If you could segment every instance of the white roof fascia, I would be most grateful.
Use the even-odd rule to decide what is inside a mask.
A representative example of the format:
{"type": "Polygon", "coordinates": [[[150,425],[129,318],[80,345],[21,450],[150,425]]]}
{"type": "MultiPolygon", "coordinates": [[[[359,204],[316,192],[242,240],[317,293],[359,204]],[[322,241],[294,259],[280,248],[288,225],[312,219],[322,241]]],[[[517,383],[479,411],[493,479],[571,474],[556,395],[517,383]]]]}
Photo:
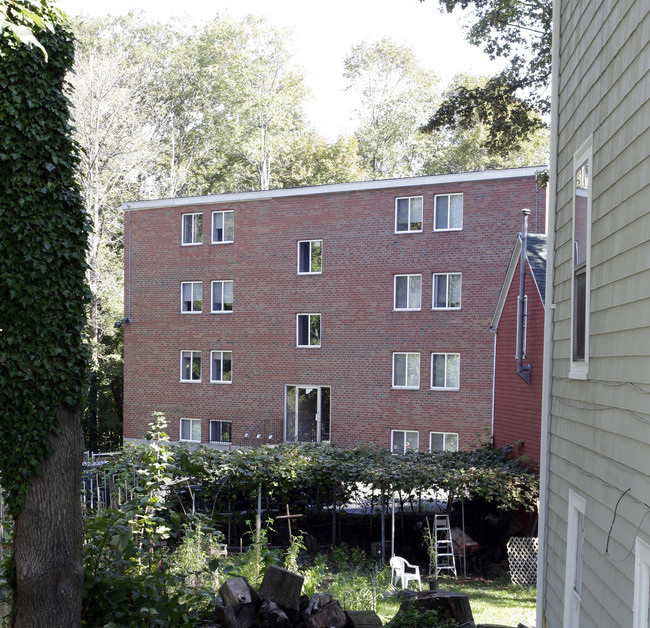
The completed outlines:
{"type": "Polygon", "coordinates": [[[394,179],[353,182],[270,190],[219,194],[191,197],[183,197],[127,202],[122,204],[123,211],[129,211],[141,209],[164,208],[225,203],[234,203],[321,194],[329,194],[427,185],[497,180],[533,176],[545,168],[545,165],[533,167],[481,171],[466,173],[435,175],[394,179]]]}
{"type": "Polygon", "coordinates": [[[521,253],[521,237],[520,233],[517,237],[514,248],[512,252],[509,264],[499,295],[496,308],[491,322],[490,329],[491,332],[496,332],[505,304],[515,271],[519,261],[521,253]]]}

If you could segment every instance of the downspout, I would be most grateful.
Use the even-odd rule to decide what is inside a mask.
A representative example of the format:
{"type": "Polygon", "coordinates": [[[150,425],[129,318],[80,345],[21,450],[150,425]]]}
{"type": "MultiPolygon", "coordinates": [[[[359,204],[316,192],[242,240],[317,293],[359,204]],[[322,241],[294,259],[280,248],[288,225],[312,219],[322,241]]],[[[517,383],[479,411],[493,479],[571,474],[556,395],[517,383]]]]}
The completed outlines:
{"type": "Polygon", "coordinates": [[[528,384],[530,384],[531,369],[531,365],[523,365],[523,351],[525,316],[525,283],[527,252],[527,225],[528,217],[531,212],[528,208],[521,209],[522,219],[521,246],[520,269],[520,277],[517,314],[516,352],[517,366],[517,374],[528,384]]]}
{"type": "Polygon", "coordinates": [[[545,609],[546,605],[547,543],[547,535],[549,479],[549,453],[550,449],[552,374],[554,309],[555,243],[557,187],[559,93],[559,79],[561,11],[560,0],[553,0],[552,45],[551,110],[550,153],[546,227],[547,237],[547,260],[545,306],[542,398],[541,421],[540,482],[538,537],[538,569],[537,574],[536,625],[540,628],[545,628],[546,623],[545,609]]]}

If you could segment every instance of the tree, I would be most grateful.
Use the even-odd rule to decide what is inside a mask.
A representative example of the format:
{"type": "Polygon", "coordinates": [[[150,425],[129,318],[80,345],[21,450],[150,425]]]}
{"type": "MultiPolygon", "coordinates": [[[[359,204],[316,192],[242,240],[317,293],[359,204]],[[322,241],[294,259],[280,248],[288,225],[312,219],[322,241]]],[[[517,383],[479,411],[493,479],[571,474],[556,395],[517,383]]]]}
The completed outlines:
{"type": "Polygon", "coordinates": [[[486,124],[487,134],[483,144],[491,154],[504,154],[520,148],[522,141],[544,127],[543,117],[550,112],[550,99],[552,0],[437,0],[447,12],[471,7],[476,18],[469,28],[468,40],[475,45],[484,45],[484,50],[492,59],[504,58],[509,61],[508,67],[481,85],[469,86],[461,85],[445,99],[423,129],[428,132],[439,129],[455,127],[470,129],[478,123],[486,124]]]}
{"type": "Polygon", "coordinates": [[[82,526],[79,493],[83,447],[80,418],[80,402],[85,374],[86,353],[82,342],[87,294],[84,280],[87,222],[74,173],[78,163],[77,149],[71,138],[65,76],[73,63],[73,37],[63,17],[45,0],[19,3],[36,18],[29,21],[9,6],[6,13],[16,24],[30,28],[47,53],[47,60],[38,47],[29,47],[5,34],[0,38],[0,173],[0,440],[0,470],[8,510],[14,521],[14,539],[8,578],[14,589],[12,625],[17,627],[48,625],[79,626],[83,580],[82,563],[82,526]],[[48,28],[41,28],[39,20],[50,23],[48,28]]]}

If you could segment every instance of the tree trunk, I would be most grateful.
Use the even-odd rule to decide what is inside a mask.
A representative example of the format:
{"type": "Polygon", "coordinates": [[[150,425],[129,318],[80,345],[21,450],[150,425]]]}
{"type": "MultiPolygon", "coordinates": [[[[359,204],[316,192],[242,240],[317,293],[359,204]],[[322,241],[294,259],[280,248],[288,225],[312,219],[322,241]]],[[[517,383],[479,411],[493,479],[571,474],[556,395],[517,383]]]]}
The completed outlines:
{"type": "Polygon", "coordinates": [[[80,626],[83,588],[83,571],[82,552],[83,534],[80,493],[83,445],[80,408],[75,411],[59,405],[60,435],[50,437],[52,455],[40,465],[40,475],[35,478],[25,498],[23,507],[15,522],[13,553],[16,569],[16,587],[12,628],[57,627],[75,628],[80,626]]]}

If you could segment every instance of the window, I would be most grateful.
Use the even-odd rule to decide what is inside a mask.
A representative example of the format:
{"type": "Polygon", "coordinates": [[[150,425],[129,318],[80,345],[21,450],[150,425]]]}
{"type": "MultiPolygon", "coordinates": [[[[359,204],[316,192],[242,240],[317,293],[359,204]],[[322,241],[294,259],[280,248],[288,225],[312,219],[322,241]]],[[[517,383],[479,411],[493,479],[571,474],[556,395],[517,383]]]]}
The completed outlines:
{"type": "Polygon", "coordinates": [[[212,304],[211,311],[212,313],[225,312],[233,312],[233,280],[227,280],[225,281],[212,281],[212,304]]]}
{"type": "Polygon", "coordinates": [[[317,386],[301,387],[289,385],[285,387],[285,441],[290,442],[330,442],[330,388],[317,386]]]}
{"type": "Polygon", "coordinates": [[[445,194],[443,195],[436,195],[434,201],[434,231],[462,230],[463,206],[463,194],[445,194]]]}
{"type": "Polygon", "coordinates": [[[320,274],[322,271],[322,240],[298,241],[298,274],[320,274]]]}
{"type": "Polygon", "coordinates": [[[421,275],[395,275],[394,280],[394,310],[420,310],[421,304],[421,275]]]}
{"type": "Polygon", "coordinates": [[[232,379],[232,352],[228,351],[211,351],[211,358],[210,381],[214,383],[231,383],[232,379]]]}
{"type": "Polygon", "coordinates": [[[564,611],[563,628],[578,628],[581,600],[584,530],[586,499],[569,490],[569,498],[566,553],[565,561],[566,567],[565,576],[564,611]]]}
{"type": "Polygon", "coordinates": [[[321,333],[320,328],[320,324],[321,314],[297,314],[297,347],[320,347],[320,337],[321,333]]]}
{"type": "Polygon", "coordinates": [[[395,223],[395,233],[422,232],[423,200],[421,195],[416,197],[396,198],[395,223]]]}
{"type": "Polygon", "coordinates": [[[180,418],[180,441],[201,442],[201,419],[196,419],[180,418]]]}
{"type": "Polygon", "coordinates": [[[193,213],[191,214],[183,214],[182,219],[182,245],[196,245],[202,243],[202,213],[193,213]]]}
{"type": "Polygon", "coordinates": [[[217,211],[212,213],[212,243],[230,243],[234,242],[234,213],[231,209],[230,211],[217,211]]]}
{"type": "Polygon", "coordinates": [[[451,451],[453,452],[458,451],[458,433],[430,432],[430,452],[439,451],[451,451]]]}
{"type": "Polygon", "coordinates": [[[209,441],[212,443],[232,443],[232,421],[210,420],[210,426],[209,441]]]}
{"type": "Polygon", "coordinates": [[[431,356],[432,363],[431,378],[431,389],[455,390],[459,390],[459,369],[460,355],[452,353],[433,353],[431,356]]]}
{"type": "Polygon", "coordinates": [[[181,351],[181,381],[186,381],[201,382],[201,351],[181,351]]]}
{"type": "Polygon", "coordinates": [[[186,313],[200,313],[202,310],[202,282],[181,282],[181,312],[186,313]]]}
{"type": "Polygon", "coordinates": [[[633,628],[650,628],[650,545],[637,537],[635,543],[635,565],[634,588],[633,619],[633,628]]]}
{"type": "Polygon", "coordinates": [[[391,452],[394,454],[403,454],[410,451],[418,451],[419,432],[415,431],[395,430],[391,430],[391,452]]]}
{"type": "Polygon", "coordinates": [[[415,389],[419,388],[420,382],[420,353],[393,353],[393,388],[408,388],[415,389]]]}
{"type": "Polygon", "coordinates": [[[437,273],[433,275],[433,309],[460,309],[461,305],[461,273],[437,273]]]}
{"type": "Polygon", "coordinates": [[[571,375],[582,378],[586,377],[588,366],[589,310],[590,276],[591,211],[591,192],[590,188],[591,168],[591,139],[574,156],[573,198],[572,297],[572,313],[571,344],[572,350],[571,375]]]}

